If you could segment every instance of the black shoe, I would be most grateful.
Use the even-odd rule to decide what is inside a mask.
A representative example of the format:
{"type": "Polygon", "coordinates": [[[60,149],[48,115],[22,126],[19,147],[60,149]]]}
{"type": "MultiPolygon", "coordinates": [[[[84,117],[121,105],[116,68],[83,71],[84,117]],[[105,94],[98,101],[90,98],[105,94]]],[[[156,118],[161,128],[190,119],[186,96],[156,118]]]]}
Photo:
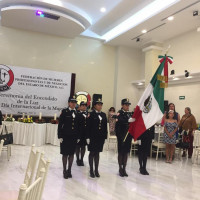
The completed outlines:
{"type": "Polygon", "coordinates": [[[63,171],[63,175],[64,179],[68,179],[68,176],[67,171],[63,171]]]}
{"type": "Polygon", "coordinates": [[[84,166],[84,164],[83,160],[80,160],[80,166],[84,166]]]}
{"type": "Polygon", "coordinates": [[[144,170],[144,175],[149,175],[148,171],[145,169],[144,170]]]}
{"type": "Polygon", "coordinates": [[[140,173],[140,174],[145,175],[144,169],[142,168],[139,169],[140,173]]]}
{"type": "Polygon", "coordinates": [[[90,171],[90,176],[91,178],[95,178],[94,172],[92,171],[90,171]]]}
{"type": "Polygon", "coordinates": [[[124,177],[123,169],[119,169],[119,175],[122,177],[124,177]]]}
{"type": "Polygon", "coordinates": [[[95,176],[99,178],[100,176],[100,175],[98,171],[95,171],[95,176]]]}
{"type": "Polygon", "coordinates": [[[68,178],[72,178],[72,176],[71,171],[67,170],[67,172],[68,178]]]}
{"type": "Polygon", "coordinates": [[[190,155],[188,155],[188,158],[192,158],[192,156],[190,155]]]}
{"type": "Polygon", "coordinates": [[[124,176],[128,177],[128,173],[127,175],[125,168],[123,171],[124,176]]]}
{"type": "Polygon", "coordinates": [[[82,166],[80,164],[80,160],[76,160],[77,166],[82,166]]]}

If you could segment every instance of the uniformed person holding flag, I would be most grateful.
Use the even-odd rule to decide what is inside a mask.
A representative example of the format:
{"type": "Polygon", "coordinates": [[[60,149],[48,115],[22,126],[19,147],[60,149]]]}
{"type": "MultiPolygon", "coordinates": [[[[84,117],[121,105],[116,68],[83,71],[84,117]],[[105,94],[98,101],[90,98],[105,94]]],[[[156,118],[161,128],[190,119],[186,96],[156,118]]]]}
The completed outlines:
{"type": "Polygon", "coordinates": [[[128,156],[129,153],[131,148],[132,136],[128,133],[129,125],[130,122],[134,122],[136,120],[131,117],[132,116],[130,112],[129,111],[129,107],[131,104],[128,98],[124,98],[126,99],[122,99],[121,104],[122,108],[118,111],[116,119],[116,123],[115,128],[117,138],[118,146],[118,157],[119,171],[119,175],[122,177],[126,176],[127,177],[128,175],[126,171],[126,168],[128,156]]]}

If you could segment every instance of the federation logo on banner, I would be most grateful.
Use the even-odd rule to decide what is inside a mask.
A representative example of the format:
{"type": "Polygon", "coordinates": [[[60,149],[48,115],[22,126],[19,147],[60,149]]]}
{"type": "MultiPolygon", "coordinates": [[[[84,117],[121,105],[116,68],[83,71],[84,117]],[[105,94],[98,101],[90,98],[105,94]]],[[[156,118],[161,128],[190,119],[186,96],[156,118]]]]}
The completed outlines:
{"type": "Polygon", "coordinates": [[[1,64],[0,67],[0,92],[3,92],[9,90],[12,84],[13,84],[14,78],[14,74],[13,72],[8,66],[4,65],[1,64]]]}

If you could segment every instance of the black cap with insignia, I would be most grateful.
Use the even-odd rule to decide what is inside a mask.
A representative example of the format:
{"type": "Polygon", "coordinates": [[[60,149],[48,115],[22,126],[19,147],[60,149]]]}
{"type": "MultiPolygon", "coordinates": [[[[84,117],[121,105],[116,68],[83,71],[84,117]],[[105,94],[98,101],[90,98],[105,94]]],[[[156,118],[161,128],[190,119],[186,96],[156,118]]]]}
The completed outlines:
{"type": "Polygon", "coordinates": [[[80,106],[85,105],[87,106],[87,102],[83,101],[81,101],[80,106]]]}
{"type": "Polygon", "coordinates": [[[94,105],[99,104],[97,103],[102,104],[103,104],[102,100],[103,99],[99,98],[94,101],[93,102],[94,105]]]}
{"type": "Polygon", "coordinates": [[[76,97],[74,96],[70,96],[68,100],[68,102],[77,102],[76,97]]]}
{"type": "Polygon", "coordinates": [[[131,103],[130,103],[128,98],[124,98],[126,99],[122,99],[121,102],[122,105],[126,104],[131,105],[131,103]]]}

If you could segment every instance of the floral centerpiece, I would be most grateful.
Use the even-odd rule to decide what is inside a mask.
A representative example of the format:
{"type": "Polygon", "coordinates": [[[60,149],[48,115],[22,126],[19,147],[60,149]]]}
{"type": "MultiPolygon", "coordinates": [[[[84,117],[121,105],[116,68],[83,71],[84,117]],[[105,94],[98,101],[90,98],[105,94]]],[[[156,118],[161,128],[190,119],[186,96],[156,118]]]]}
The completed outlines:
{"type": "Polygon", "coordinates": [[[33,121],[32,117],[27,117],[29,118],[18,118],[18,122],[29,123],[33,123],[33,121]]]}
{"type": "Polygon", "coordinates": [[[12,117],[6,117],[5,120],[6,121],[12,122],[16,120],[12,117]]]}
{"type": "Polygon", "coordinates": [[[60,122],[56,119],[55,121],[55,119],[51,119],[50,122],[52,124],[58,124],[60,122]]]}

